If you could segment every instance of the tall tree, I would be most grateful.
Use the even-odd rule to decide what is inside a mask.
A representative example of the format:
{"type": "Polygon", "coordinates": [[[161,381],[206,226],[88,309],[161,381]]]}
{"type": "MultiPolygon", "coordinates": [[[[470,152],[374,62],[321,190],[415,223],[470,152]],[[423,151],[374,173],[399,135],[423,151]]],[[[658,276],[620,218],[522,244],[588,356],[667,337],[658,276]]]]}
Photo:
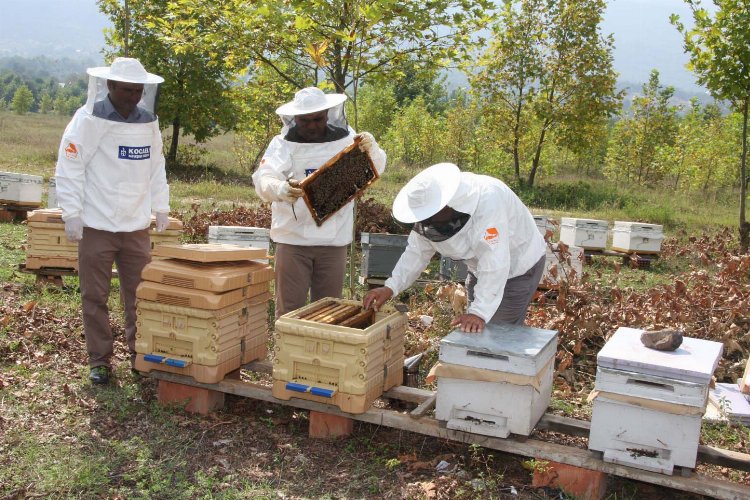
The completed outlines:
{"type": "Polygon", "coordinates": [[[690,67],[697,74],[699,83],[705,86],[715,98],[729,101],[734,108],[742,114],[740,173],[739,232],[741,252],[747,253],[750,243],[750,225],[746,217],[746,199],[748,186],[747,165],[748,116],[750,104],[750,16],[750,4],[745,0],[713,0],[718,9],[713,17],[701,5],[700,0],[685,0],[691,9],[695,26],[690,29],[680,22],[678,15],[672,15],[671,21],[684,37],[684,47],[690,58],[690,67]]]}
{"type": "Polygon", "coordinates": [[[580,149],[587,143],[587,137],[597,137],[589,131],[583,132],[591,123],[603,124],[602,118],[613,114],[619,106],[620,96],[615,90],[616,75],[612,66],[613,38],[601,35],[599,26],[605,6],[604,0],[505,0],[499,21],[493,28],[493,40],[479,62],[479,68],[472,80],[472,85],[486,103],[485,115],[496,128],[498,144],[512,155],[516,179],[532,187],[541,163],[543,149],[551,134],[561,144],[580,149]],[[522,179],[521,165],[529,165],[526,178],[522,179]]]}
{"type": "Polygon", "coordinates": [[[173,41],[173,33],[181,22],[195,22],[200,30],[200,24],[186,10],[172,9],[170,0],[128,0],[124,5],[118,0],[98,0],[100,10],[110,17],[114,27],[107,33],[107,41],[112,48],[108,56],[123,55],[127,52],[129,57],[138,58],[147,69],[164,77],[166,81],[161,85],[157,111],[162,125],[171,125],[171,144],[166,156],[173,163],[176,159],[180,133],[192,135],[196,141],[201,142],[231,127],[234,122],[234,106],[229,97],[234,78],[234,68],[226,65],[215,53],[227,49],[231,40],[226,40],[209,51],[197,44],[178,44],[173,41]]]}
{"type": "Polygon", "coordinates": [[[406,2],[354,0],[276,0],[252,5],[244,0],[227,0],[212,2],[183,0],[172,4],[172,10],[183,12],[180,39],[182,43],[201,43],[210,47],[221,40],[230,39],[233,45],[221,56],[241,65],[263,64],[271,68],[296,88],[327,83],[334,91],[348,93],[356,101],[357,88],[366,79],[370,81],[390,72],[408,58],[427,66],[438,67],[461,57],[476,41],[474,34],[487,23],[493,6],[490,0],[441,0],[426,2],[406,2]],[[305,68],[303,75],[289,73],[288,68],[305,68]]]}
{"type": "Polygon", "coordinates": [[[30,111],[34,101],[32,91],[24,84],[23,84],[17,88],[13,96],[11,104],[11,108],[13,112],[20,115],[25,114],[30,111]]]}

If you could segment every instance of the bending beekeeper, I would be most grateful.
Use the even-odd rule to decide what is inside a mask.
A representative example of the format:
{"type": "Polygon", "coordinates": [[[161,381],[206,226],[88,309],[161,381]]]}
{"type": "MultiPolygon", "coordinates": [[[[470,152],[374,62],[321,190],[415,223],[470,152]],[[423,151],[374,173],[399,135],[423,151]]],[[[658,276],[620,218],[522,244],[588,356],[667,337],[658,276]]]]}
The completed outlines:
{"type": "MultiPolygon", "coordinates": [[[[306,305],[309,293],[311,302],[326,297],[341,298],[345,275],[347,247],[351,242],[353,234],[353,200],[324,222],[321,226],[317,225],[304,201],[300,182],[353,142],[356,135],[354,130],[348,126],[344,112],[345,94],[326,94],[315,86],[299,90],[292,101],[281,106],[276,111],[283,123],[282,132],[273,138],[252,178],[258,195],[266,202],[272,202],[272,220],[270,237],[276,243],[274,261],[275,265],[276,317],[306,305]]],[[[387,156],[368,132],[361,132],[359,148],[369,153],[378,172],[383,173],[387,156]]]]}
{"type": "Polygon", "coordinates": [[[78,243],[79,274],[85,335],[90,367],[89,379],[96,384],[108,383],[112,370],[113,333],[110,327],[108,303],[113,262],[117,267],[125,321],[124,328],[132,369],[135,361],[136,308],[136,289],[141,280],[141,271],[150,260],[150,240],[148,231],[153,213],[156,220],[156,231],[163,231],[168,227],[169,195],[160,131],[154,108],[158,86],[164,79],[147,72],[138,60],[130,58],[116,58],[109,67],[88,68],[89,82],[87,103],[77,111],[63,133],[56,169],[57,195],[68,239],[78,243]]]}
{"type": "Polygon", "coordinates": [[[441,163],[422,170],[402,188],[393,203],[393,216],[401,222],[414,224],[408,239],[407,247],[384,286],[370,291],[363,300],[363,306],[377,309],[393,296],[408,288],[426,268],[435,252],[457,261],[464,261],[468,269],[466,284],[468,299],[468,310],[454,318],[450,326],[459,326],[463,332],[482,332],[486,323],[502,323],[523,324],[527,310],[544,270],[545,262],[545,243],[528,209],[509,187],[499,180],[488,176],[459,171],[458,166],[448,163],[441,163]]]}

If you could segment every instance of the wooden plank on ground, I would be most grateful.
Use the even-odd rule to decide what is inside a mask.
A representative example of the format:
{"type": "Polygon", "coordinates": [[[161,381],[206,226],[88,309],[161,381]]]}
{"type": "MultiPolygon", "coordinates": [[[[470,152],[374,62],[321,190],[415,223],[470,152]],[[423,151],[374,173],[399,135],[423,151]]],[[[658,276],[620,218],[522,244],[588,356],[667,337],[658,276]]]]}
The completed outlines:
{"type": "Polygon", "coordinates": [[[583,449],[521,437],[520,440],[498,438],[448,429],[440,422],[432,418],[413,419],[407,414],[393,410],[373,408],[362,414],[351,414],[341,411],[335,406],[294,398],[287,401],[279,400],[272,396],[270,388],[252,383],[229,379],[213,384],[199,383],[188,377],[165,372],[153,371],[148,374],[154,378],[208,389],[287,406],[328,413],[378,425],[468,444],[473,444],[500,451],[542,460],[549,460],[598,471],[648,483],[723,499],[750,499],[750,487],[728,481],[695,474],[689,477],[664,475],[621,465],[605,462],[599,458],[597,453],[583,449]]]}

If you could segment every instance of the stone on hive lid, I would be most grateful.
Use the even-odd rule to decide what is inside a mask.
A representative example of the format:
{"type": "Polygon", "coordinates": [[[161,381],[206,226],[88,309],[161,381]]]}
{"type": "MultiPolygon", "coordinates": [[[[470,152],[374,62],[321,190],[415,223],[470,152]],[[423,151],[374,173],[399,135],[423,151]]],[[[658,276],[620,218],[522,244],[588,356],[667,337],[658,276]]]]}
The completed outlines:
{"type": "Polygon", "coordinates": [[[643,345],[649,348],[665,351],[673,351],[680,347],[683,341],[683,332],[676,330],[662,329],[664,330],[645,331],[642,333],[640,338],[643,345]]]}

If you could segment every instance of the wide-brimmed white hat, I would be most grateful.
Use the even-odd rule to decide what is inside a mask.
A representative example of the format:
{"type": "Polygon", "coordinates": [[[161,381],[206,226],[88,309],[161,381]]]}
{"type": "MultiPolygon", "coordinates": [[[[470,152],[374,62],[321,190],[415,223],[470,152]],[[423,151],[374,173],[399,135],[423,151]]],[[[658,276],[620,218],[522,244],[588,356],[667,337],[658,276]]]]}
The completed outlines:
{"type": "Polygon", "coordinates": [[[434,215],[447,205],[453,197],[459,187],[461,171],[454,163],[438,163],[423,170],[410,180],[399,192],[394,201],[392,210],[395,218],[404,223],[412,223],[424,220],[434,215]]]}
{"type": "Polygon", "coordinates": [[[161,83],[165,80],[160,76],[147,72],[143,66],[137,59],[131,58],[117,57],[109,67],[96,67],[87,69],[87,73],[92,76],[105,79],[130,83],[145,84],[157,84],[161,83]]]}
{"type": "Polygon", "coordinates": [[[348,98],[345,94],[326,94],[321,90],[315,87],[308,87],[298,91],[292,101],[283,105],[276,109],[277,114],[285,116],[292,116],[309,114],[329,109],[342,103],[348,98]]]}

